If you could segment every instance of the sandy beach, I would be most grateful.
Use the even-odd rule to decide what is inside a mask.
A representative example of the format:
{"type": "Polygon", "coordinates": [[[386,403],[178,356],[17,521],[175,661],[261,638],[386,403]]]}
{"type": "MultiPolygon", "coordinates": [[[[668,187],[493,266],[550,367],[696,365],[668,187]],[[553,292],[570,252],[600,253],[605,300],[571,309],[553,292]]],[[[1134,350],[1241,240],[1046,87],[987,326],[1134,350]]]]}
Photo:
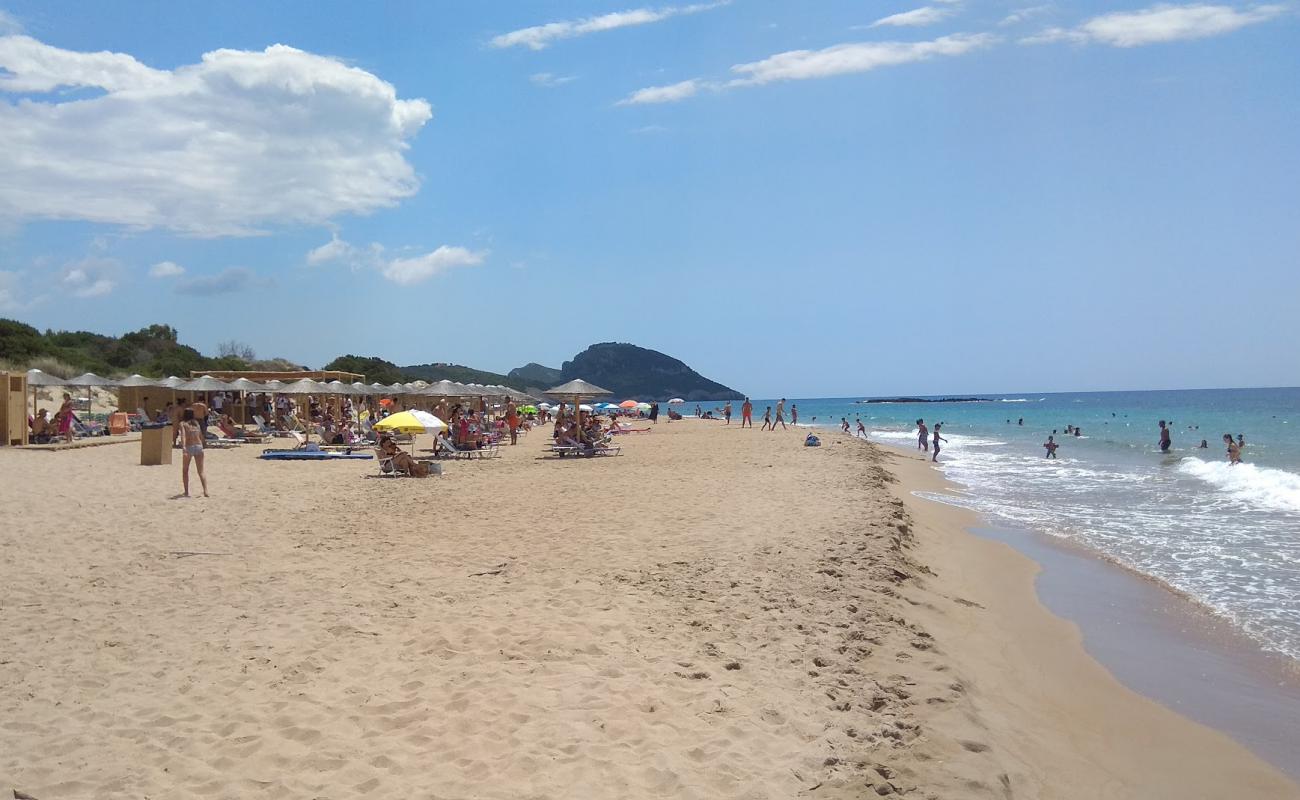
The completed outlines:
{"type": "Polygon", "coordinates": [[[916,498],[913,490],[942,491],[942,477],[919,458],[826,432],[822,448],[802,448],[802,431],[768,433],[710,422],[661,420],[651,433],[622,436],[623,455],[597,459],[545,459],[541,429],[493,460],[447,463],[442,478],[378,479],[375,462],[283,463],[258,461],[255,444],[207,454],[212,499],[179,499],[179,466],[141,467],[134,443],[49,454],[0,448],[0,642],[0,791],[18,789],[39,799],[124,797],[755,798],[908,796],[928,798],[1300,798],[1300,788],[1232,740],[1127,689],[1084,652],[1076,627],[1048,613],[1034,597],[1034,564],[1008,547],[966,533],[975,515],[916,498]]]}

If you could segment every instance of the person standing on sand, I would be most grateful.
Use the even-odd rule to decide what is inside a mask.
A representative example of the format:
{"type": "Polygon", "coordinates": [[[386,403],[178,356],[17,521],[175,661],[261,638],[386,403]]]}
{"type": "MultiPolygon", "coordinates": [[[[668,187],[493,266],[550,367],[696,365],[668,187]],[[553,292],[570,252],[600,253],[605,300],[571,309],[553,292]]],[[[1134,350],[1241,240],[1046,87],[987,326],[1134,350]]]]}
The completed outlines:
{"type": "Polygon", "coordinates": [[[1231,467],[1241,463],[1241,458],[1240,447],[1237,442],[1233,440],[1231,434],[1224,434],[1223,437],[1227,450],[1228,461],[1231,467]]]}
{"type": "Polygon", "coordinates": [[[518,430],[520,426],[520,417],[515,405],[512,401],[508,406],[506,420],[510,435],[511,445],[517,445],[517,440],[518,430]]]}
{"type": "Polygon", "coordinates": [[[776,407],[776,411],[775,420],[769,424],[771,424],[771,430],[774,431],[776,423],[780,423],[784,431],[786,429],[786,425],[784,421],[784,412],[785,398],[782,398],[778,403],[776,407]]]}
{"type": "Polygon", "coordinates": [[[850,425],[845,417],[842,417],[841,422],[842,432],[850,432],[850,425]]]}
{"type": "Polygon", "coordinates": [[[747,426],[752,428],[752,413],[753,407],[750,399],[746,397],[741,407],[742,419],[742,428],[747,426]]]}
{"type": "Polygon", "coordinates": [[[918,432],[918,449],[924,451],[928,452],[930,448],[929,443],[929,431],[922,418],[917,420],[918,432]]]}
{"type": "Polygon", "coordinates": [[[653,424],[657,424],[657,419],[659,412],[659,405],[657,401],[651,404],[650,415],[650,420],[653,424]]]}
{"type": "Polygon", "coordinates": [[[63,437],[66,443],[71,443],[73,440],[73,419],[75,414],[70,393],[65,392],[63,395],[63,400],[59,410],[56,412],[55,419],[59,435],[63,437]]]}
{"type": "Polygon", "coordinates": [[[941,423],[936,423],[933,430],[933,448],[932,461],[937,463],[937,457],[940,451],[940,441],[947,443],[947,440],[940,436],[941,423]]]}
{"type": "Polygon", "coordinates": [[[771,406],[767,406],[765,412],[763,419],[763,425],[759,430],[766,430],[770,428],[774,430],[774,426],[771,420],[771,406]]]}
{"type": "Polygon", "coordinates": [[[725,424],[729,426],[732,415],[732,406],[730,401],[727,401],[724,407],[724,414],[725,424]]]}
{"type": "Polygon", "coordinates": [[[199,478],[203,488],[203,496],[208,498],[208,494],[204,464],[204,437],[199,425],[195,420],[195,412],[191,409],[185,409],[180,425],[180,437],[183,455],[182,463],[183,485],[183,496],[189,497],[190,468],[191,460],[195,462],[199,478]]]}
{"type": "Polygon", "coordinates": [[[1054,442],[1054,437],[1049,435],[1048,440],[1044,444],[1046,451],[1046,458],[1057,458],[1056,452],[1059,446],[1058,444],[1054,442]]]}
{"type": "Polygon", "coordinates": [[[1158,424],[1160,429],[1159,446],[1161,453],[1167,453],[1171,448],[1172,444],[1171,431],[1165,420],[1160,420],[1158,424]]]}
{"type": "Polygon", "coordinates": [[[791,424],[797,427],[798,425],[798,418],[797,405],[793,404],[791,406],[791,424]]]}

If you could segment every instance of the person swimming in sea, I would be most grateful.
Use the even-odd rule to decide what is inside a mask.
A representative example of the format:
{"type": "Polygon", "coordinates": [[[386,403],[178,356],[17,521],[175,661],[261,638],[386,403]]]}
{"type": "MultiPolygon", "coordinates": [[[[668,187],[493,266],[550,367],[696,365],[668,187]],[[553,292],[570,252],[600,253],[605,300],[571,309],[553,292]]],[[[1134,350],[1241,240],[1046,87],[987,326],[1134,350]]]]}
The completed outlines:
{"type": "Polygon", "coordinates": [[[1240,447],[1230,434],[1224,434],[1223,439],[1225,443],[1227,451],[1227,455],[1230,466],[1234,466],[1241,463],[1240,447]]]}
{"type": "Polygon", "coordinates": [[[1172,445],[1172,440],[1170,428],[1163,419],[1158,422],[1160,431],[1159,448],[1162,453],[1168,453],[1172,445]]]}
{"type": "Polygon", "coordinates": [[[1056,452],[1059,446],[1054,440],[1054,437],[1049,435],[1048,439],[1043,445],[1046,450],[1045,458],[1057,458],[1056,452]]]}

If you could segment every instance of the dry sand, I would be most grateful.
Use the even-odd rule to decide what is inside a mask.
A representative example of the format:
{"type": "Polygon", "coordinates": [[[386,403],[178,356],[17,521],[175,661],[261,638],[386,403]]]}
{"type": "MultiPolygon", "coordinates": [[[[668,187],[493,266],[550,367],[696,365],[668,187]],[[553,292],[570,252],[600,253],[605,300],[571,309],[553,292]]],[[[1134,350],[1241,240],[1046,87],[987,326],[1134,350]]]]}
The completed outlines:
{"type": "Polygon", "coordinates": [[[930,798],[1284,798],[1298,795],[1296,786],[1229,739],[1127,691],[1083,652],[1076,629],[1037,605],[1031,563],[1006,547],[967,535],[964,513],[910,497],[911,489],[938,486],[938,475],[914,458],[829,434],[820,449],[801,447],[802,433],[744,431],[718,423],[661,421],[652,434],[626,435],[622,457],[542,460],[543,434],[535,433],[497,460],[447,464],[445,477],[423,480],[374,478],[375,462],[259,462],[257,445],[208,453],[212,499],[177,500],[180,466],[140,468],[135,444],[51,453],[0,450],[0,792],[14,787],[39,798],[179,797],[406,798],[845,798],[896,794],[930,798]]]}

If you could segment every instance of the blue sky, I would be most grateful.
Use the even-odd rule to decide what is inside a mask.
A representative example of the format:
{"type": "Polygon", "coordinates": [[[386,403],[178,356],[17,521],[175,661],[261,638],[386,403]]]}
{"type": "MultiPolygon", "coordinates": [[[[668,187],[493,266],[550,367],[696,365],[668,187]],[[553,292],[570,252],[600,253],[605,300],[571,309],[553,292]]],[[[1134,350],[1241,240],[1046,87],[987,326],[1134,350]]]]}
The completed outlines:
{"type": "Polygon", "coordinates": [[[555,366],[594,341],[631,341],[681,358],[706,375],[760,397],[1300,384],[1300,40],[1294,5],[1003,2],[623,3],[383,4],[328,3],[120,4],[0,1],[0,313],[38,326],[120,333],[160,321],[178,327],[182,340],[210,353],[220,340],[244,340],[259,353],[317,365],[347,351],[406,363],[448,361],[502,371],[532,360],[555,366]]]}

